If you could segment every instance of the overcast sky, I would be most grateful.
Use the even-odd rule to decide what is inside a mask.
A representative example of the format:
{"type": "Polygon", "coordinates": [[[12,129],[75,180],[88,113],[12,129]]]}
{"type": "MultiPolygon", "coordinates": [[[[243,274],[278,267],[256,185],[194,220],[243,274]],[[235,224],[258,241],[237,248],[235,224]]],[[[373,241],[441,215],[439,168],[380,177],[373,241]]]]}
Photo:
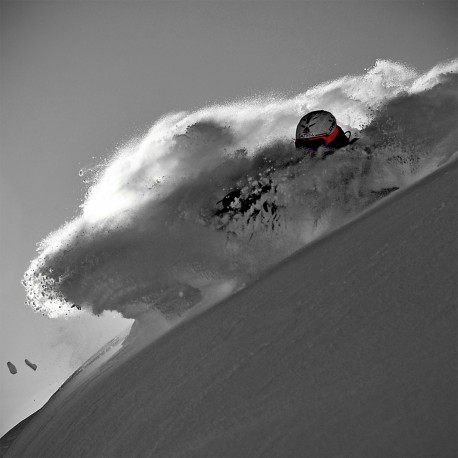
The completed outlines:
{"type": "Polygon", "coordinates": [[[112,317],[103,320],[53,321],[36,314],[24,305],[25,295],[20,280],[35,252],[37,242],[77,214],[86,189],[78,173],[81,168],[94,165],[132,137],[140,135],[160,116],[170,111],[187,110],[263,93],[298,93],[320,82],[348,74],[361,73],[378,59],[389,59],[405,63],[421,71],[458,55],[458,3],[454,1],[255,1],[43,1],[1,1],[1,46],[0,65],[1,97],[0,191],[1,381],[2,415],[0,429],[1,435],[28,412],[23,407],[13,410],[25,398],[39,403],[81,358],[87,358],[97,346],[124,325],[112,317]],[[36,374],[23,365],[24,357],[40,365],[36,374]],[[9,359],[20,369],[14,380],[6,366],[9,359]]]}

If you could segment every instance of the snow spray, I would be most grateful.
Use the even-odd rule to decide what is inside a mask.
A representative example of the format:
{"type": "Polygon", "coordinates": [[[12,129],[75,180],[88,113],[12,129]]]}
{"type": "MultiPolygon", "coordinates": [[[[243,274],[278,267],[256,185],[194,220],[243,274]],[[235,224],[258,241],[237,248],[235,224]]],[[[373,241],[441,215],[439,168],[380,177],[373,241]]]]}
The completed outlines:
{"type": "Polygon", "coordinates": [[[51,317],[78,315],[80,308],[98,315],[107,310],[118,311],[126,318],[134,318],[152,310],[169,321],[182,316],[200,304],[210,305],[256,278],[265,270],[329,230],[334,229],[366,208],[381,196],[384,189],[403,188],[438,167],[456,152],[458,105],[458,60],[438,65],[423,75],[399,63],[380,60],[363,75],[348,76],[321,84],[291,98],[261,97],[203,108],[194,112],[171,113],[158,120],[145,135],[120,148],[107,163],[94,169],[94,178],[79,215],[43,240],[23,279],[29,306],[51,317]],[[316,109],[331,111],[342,128],[356,133],[361,139],[322,161],[313,161],[294,148],[293,138],[297,122],[303,114],[316,109]],[[240,217],[226,221],[213,217],[217,204],[230,190],[253,185],[267,178],[273,191],[265,197],[275,212],[268,212],[261,218],[240,217]]]}

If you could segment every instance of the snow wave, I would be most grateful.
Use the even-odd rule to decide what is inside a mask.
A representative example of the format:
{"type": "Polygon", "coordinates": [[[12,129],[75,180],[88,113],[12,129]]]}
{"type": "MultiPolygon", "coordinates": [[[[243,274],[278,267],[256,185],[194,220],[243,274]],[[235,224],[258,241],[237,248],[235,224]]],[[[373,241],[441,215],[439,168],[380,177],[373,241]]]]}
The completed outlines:
{"type": "Polygon", "coordinates": [[[79,216],[40,242],[37,258],[33,260],[23,279],[29,306],[51,317],[79,313],[74,304],[98,314],[114,309],[130,319],[153,309],[169,319],[182,315],[198,304],[213,302],[256,278],[259,274],[326,231],[337,227],[386,194],[386,190],[403,187],[432,171],[457,151],[458,59],[438,66],[423,75],[399,63],[379,61],[363,75],[348,76],[322,84],[292,98],[266,97],[207,107],[192,113],[185,112],[170,114],[157,121],[144,137],[133,141],[118,151],[108,163],[93,170],[93,181],[79,216]],[[292,140],[297,122],[304,113],[316,109],[332,111],[343,128],[359,134],[361,140],[322,161],[311,159],[296,151],[292,140]],[[270,191],[265,193],[250,213],[232,219],[215,217],[216,203],[233,188],[255,188],[269,182],[270,191]]]}

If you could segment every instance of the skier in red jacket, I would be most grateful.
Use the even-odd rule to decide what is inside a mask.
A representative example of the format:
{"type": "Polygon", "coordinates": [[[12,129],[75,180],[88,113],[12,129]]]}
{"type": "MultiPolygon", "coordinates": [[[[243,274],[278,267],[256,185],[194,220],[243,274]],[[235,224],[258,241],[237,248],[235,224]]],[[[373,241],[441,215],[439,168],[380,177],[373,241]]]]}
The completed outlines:
{"type": "MultiPolygon", "coordinates": [[[[337,125],[336,118],[329,112],[322,110],[318,110],[309,113],[302,117],[297,126],[296,133],[295,145],[298,150],[303,149],[304,153],[314,157],[318,149],[322,146],[321,160],[333,153],[338,149],[355,142],[358,138],[350,140],[351,132],[344,132],[341,127],[337,125]]],[[[247,195],[243,195],[242,190],[236,189],[230,192],[216,203],[221,204],[221,208],[217,209],[216,215],[222,215],[228,212],[237,213],[244,213],[250,209],[261,197],[265,193],[270,191],[274,188],[270,179],[265,183],[259,184],[252,192],[247,195]]]]}

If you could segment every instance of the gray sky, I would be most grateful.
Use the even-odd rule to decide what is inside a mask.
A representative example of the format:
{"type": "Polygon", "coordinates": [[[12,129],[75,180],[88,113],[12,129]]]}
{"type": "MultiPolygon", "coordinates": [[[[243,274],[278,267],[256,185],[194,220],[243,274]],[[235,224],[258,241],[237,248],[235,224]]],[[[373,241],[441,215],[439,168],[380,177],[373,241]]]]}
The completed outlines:
{"type": "MultiPolygon", "coordinates": [[[[117,1],[1,1],[0,79],[1,83],[0,206],[1,363],[2,401],[26,396],[65,375],[69,364],[44,371],[53,351],[53,361],[87,357],[92,348],[83,345],[81,339],[109,336],[120,323],[113,324],[113,319],[82,321],[76,324],[61,320],[56,322],[35,314],[23,304],[25,297],[20,281],[31,259],[35,257],[35,244],[76,214],[86,189],[77,173],[81,168],[94,165],[124,142],[142,133],[159,117],[167,112],[195,108],[262,93],[298,93],[317,83],[348,74],[361,73],[378,59],[390,59],[405,63],[423,71],[458,54],[458,7],[456,1],[272,1],[117,1]],[[12,359],[23,373],[23,358],[37,361],[40,369],[24,378],[17,374],[14,388],[5,362],[12,359]],[[75,354],[75,342],[82,347],[75,354]]],[[[9,419],[2,418],[2,429],[9,419]]]]}

